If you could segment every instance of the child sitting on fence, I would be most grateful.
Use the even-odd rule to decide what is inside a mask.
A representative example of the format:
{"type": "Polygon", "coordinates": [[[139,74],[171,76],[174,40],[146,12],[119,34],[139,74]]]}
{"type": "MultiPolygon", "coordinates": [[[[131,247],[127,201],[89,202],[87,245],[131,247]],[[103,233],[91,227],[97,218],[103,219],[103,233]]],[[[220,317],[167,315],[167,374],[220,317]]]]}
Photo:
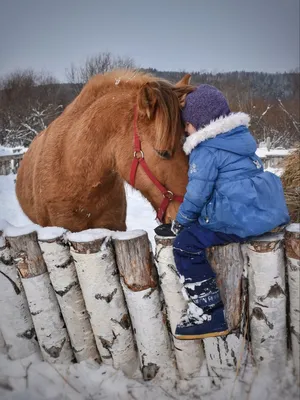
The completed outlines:
{"type": "MultiPolygon", "coordinates": [[[[173,245],[176,265],[183,284],[183,290],[189,300],[188,307],[177,327],[175,334],[178,339],[196,339],[228,334],[228,329],[224,314],[224,308],[216,282],[216,276],[205,255],[205,249],[212,246],[245,241],[251,237],[260,235],[278,226],[290,222],[280,179],[270,172],[264,172],[262,162],[255,153],[257,147],[254,139],[248,129],[250,118],[246,113],[231,113],[226,99],[221,92],[212,86],[203,84],[187,96],[185,106],[182,111],[182,115],[188,137],[184,144],[184,151],[189,157],[188,183],[184,200],[179,209],[176,219],[172,224],[172,232],[177,235],[173,245]]],[[[161,226],[155,231],[159,234],[165,229],[161,226]]]]}

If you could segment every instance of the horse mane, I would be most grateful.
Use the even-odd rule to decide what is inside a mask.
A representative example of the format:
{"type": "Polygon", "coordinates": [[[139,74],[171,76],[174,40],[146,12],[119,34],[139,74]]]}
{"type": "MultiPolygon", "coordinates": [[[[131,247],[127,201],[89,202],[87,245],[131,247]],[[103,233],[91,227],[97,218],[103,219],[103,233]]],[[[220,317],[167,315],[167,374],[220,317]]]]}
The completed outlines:
{"type": "Polygon", "coordinates": [[[135,96],[138,103],[139,113],[143,112],[142,107],[152,107],[153,116],[156,132],[153,145],[155,149],[160,150],[173,152],[180,139],[180,135],[183,126],[181,121],[180,110],[180,98],[184,97],[189,93],[194,90],[194,86],[186,85],[178,87],[164,79],[136,70],[114,70],[101,75],[95,75],[89,80],[73,103],[75,108],[87,108],[97,99],[111,92],[132,91],[133,95],[133,101],[135,96]],[[142,102],[138,99],[144,97],[142,102]]]}

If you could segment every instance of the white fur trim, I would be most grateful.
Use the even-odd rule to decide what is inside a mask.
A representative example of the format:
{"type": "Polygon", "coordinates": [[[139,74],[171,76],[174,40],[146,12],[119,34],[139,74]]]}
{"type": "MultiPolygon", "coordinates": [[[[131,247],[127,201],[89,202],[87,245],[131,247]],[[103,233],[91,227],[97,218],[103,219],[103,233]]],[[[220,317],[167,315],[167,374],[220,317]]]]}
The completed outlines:
{"type": "Polygon", "coordinates": [[[220,134],[225,133],[239,126],[244,125],[248,127],[250,122],[250,117],[247,113],[239,112],[237,113],[232,113],[227,116],[223,116],[211,122],[203,128],[192,134],[187,138],[184,144],[183,149],[188,156],[194,148],[200,143],[204,141],[215,137],[220,134]]]}

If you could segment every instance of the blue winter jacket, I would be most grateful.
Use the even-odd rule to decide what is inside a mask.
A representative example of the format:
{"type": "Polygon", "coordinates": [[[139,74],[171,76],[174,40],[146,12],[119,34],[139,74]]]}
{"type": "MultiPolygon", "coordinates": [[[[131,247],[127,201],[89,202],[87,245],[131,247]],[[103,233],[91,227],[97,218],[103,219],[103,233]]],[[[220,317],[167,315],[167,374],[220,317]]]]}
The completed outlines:
{"type": "Polygon", "coordinates": [[[237,113],[222,117],[188,137],[184,145],[184,151],[190,155],[188,176],[189,180],[183,202],[180,206],[176,220],[183,225],[187,226],[198,220],[201,225],[213,231],[218,231],[230,234],[235,234],[241,237],[257,236],[269,231],[278,226],[289,222],[289,217],[280,178],[269,172],[264,172],[262,162],[255,153],[257,147],[254,139],[248,129],[250,119],[248,115],[243,113],[237,113]]]}

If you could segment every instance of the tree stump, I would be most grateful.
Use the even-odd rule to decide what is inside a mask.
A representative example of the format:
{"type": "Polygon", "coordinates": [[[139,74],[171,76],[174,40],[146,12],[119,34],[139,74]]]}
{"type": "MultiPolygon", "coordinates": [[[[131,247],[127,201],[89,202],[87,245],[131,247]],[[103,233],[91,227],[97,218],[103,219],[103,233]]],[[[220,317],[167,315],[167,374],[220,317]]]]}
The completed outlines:
{"type": "Polygon", "coordinates": [[[51,233],[53,228],[50,228],[50,235],[47,228],[43,228],[38,232],[39,242],[49,274],[69,335],[72,347],[77,361],[80,362],[84,360],[92,359],[98,361],[100,360],[89,318],[86,309],[83,297],[79,283],[73,258],[70,253],[69,245],[65,243],[63,238],[64,228],[57,232],[51,233]]]}
{"type": "Polygon", "coordinates": [[[13,257],[20,275],[21,279],[26,295],[35,328],[44,360],[50,363],[71,363],[74,358],[69,338],[60,310],[55,293],[52,286],[37,238],[37,233],[33,231],[20,236],[8,236],[7,238],[11,246],[13,257]]]}
{"type": "Polygon", "coordinates": [[[285,368],[287,355],[286,311],[285,266],[283,244],[283,234],[269,234],[258,238],[247,245],[249,288],[249,304],[250,326],[252,350],[254,359],[258,366],[267,367],[271,371],[280,373],[285,368]]]}
{"type": "Polygon", "coordinates": [[[148,237],[145,231],[140,230],[138,231],[126,232],[114,236],[114,243],[116,254],[117,263],[121,278],[121,282],[130,314],[138,348],[142,373],[145,380],[149,380],[154,378],[160,368],[172,363],[172,359],[171,348],[167,329],[161,309],[161,302],[157,282],[157,276],[154,264],[151,255],[148,237]]]}
{"type": "Polygon", "coordinates": [[[40,356],[40,351],[36,337],[36,334],[25,293],[7,242],[4,237],[2,231],[0,231],[0,324],[3,340],[5,342],[9,358],[13,360],[27,357],[35,353],[40,356]]]}
{"type": "Polygon", "coordinates": [[[285,244],[287,263],[287,267],[289,291],[289,321],[292,345],[292,350],[295,372],[299,385],[300,383],[300,223],[296,224],[292,224],[287,227],[285,235],[285,244]]]}
{"type": "Polygon", "coordinates": [[[173,243],[174,239],[159,236],[155,236],[156,248],[155,258],[161,287],[166,305],[167,315],[170,325],[171,332],[173,339],[177,367],[181,379],[189,379],[200,373],[201,365],[205,357],[204,354],[201,340],[190,340],[186,341],[176,339],[175,334],[175,330],[183,311],[187,308],[187,303],[182,294],[182,286],[180,282],[175,264],[173,253],[173,243]]]}
{"type": "Polygon", "coordinates": [[[135,348],[131,324],[120,282],[114,256],[114,252],[110,237],[107,237],[107,232],[104,232],[101,238],[101,232],[97,239],[92,231],[88,242],[81,242],[84,232],[67,235],[69,241],[71,245],[71,254],[75,260],[75,264],[80,284],[96,341],[97,346],[102,359],[103,363],[112,365],[117,369],[122,369],[128,376],[132,376],[136,370],[138,365],[136,349],[135,348]]]}

